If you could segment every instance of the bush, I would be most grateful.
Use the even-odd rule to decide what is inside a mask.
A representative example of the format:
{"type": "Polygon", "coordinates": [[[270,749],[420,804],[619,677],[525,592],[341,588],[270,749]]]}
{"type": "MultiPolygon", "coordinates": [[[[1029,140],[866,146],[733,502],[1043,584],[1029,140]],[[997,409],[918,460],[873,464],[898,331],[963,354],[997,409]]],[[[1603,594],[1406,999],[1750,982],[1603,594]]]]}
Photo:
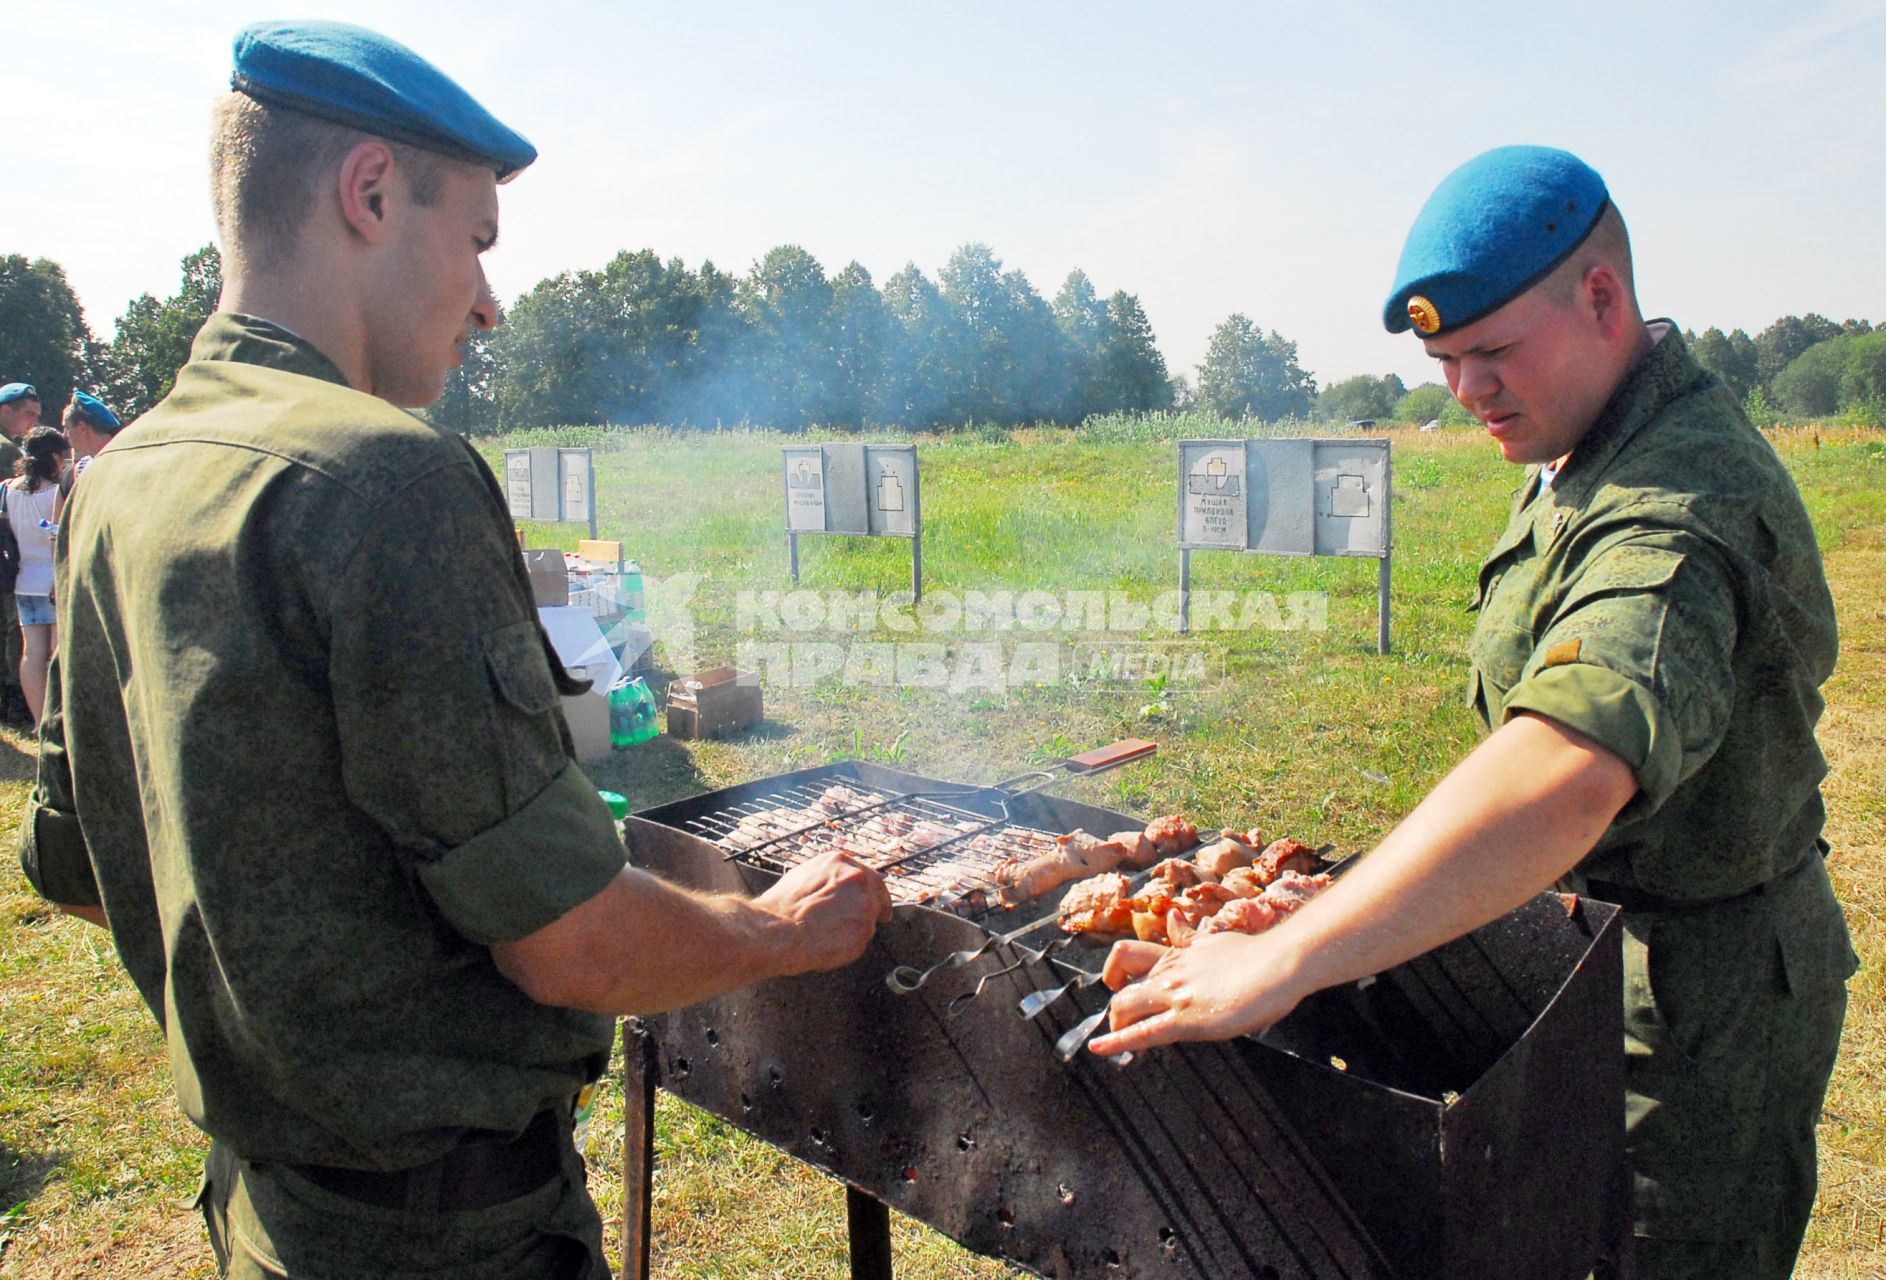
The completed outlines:
{"type": "Polygon", "coordinates": [[[1841,337],[1819,343],[1805,351],[1776,375],[1772,385],[1773,398],[1778,407],[1791,414],[1804,417],[1824,417],[1834,415],[1841,408],[1841,383],[1846,368],[1848,349],[1854,339],[1841,337]]]}
{"type": "Polygon", "coordinates": [[[1408,391],[1396,404],[1393,415],[1396,421],[1420,425],[1442,418],[1450,407],[1458,409],[1458,403],[1446,387],[1436,383],[1424,383],[1408,391]]]}
{"type": "Polygon", "coordinates": [[[1744,411],[1752,424],[1760,428],[1770,428],[1780,424],[1781,415],[1771,404],[1764,388],[1758,385],[1750,389],[1744,403],[1744,411]]]}

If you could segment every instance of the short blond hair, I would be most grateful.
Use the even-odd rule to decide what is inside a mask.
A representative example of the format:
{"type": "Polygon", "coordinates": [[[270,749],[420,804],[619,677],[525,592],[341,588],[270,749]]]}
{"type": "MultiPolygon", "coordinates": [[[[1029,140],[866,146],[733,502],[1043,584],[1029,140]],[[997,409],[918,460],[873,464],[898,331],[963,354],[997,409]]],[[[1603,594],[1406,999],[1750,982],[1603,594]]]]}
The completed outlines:
{"type": "MultiPolygon", "coordinates": [[[[264,269],[281,264],[290,255],[329,174],[352,147],[374,135],[232,91],[217,98],[212,111],[210,162],[212,207],[226,256],[240,269],[264,269]]],[[[449,158],[411,145],[381,139],[391,150],[417,205],[431,205],[440,197],[449,158]]]]}

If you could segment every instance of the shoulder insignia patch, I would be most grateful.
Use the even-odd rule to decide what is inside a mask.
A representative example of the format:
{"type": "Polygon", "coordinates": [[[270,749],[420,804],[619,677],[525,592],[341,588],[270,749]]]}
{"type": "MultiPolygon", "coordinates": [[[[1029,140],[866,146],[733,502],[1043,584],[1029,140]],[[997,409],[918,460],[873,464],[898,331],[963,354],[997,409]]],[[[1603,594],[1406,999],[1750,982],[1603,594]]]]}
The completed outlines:
{"type": "Polygon", "coordinates": [[[1542,669],[1579,662],[1582,640],[1576,637],[1553,646],[1546,652],[1542,665],[1542,669]]]}

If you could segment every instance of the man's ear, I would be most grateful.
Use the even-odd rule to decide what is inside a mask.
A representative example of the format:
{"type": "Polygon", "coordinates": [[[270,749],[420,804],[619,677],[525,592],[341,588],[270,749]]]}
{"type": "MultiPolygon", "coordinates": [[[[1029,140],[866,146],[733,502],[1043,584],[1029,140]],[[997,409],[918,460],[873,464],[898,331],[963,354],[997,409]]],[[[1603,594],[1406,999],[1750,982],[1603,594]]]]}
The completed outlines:
{"type": "Polygon", "coordinates": [[[1604,335],[1613,337],[1627,325],[1630,317],[1629,295],[1621,279],[1609,264],[1600,263],[1588,268],[1581,283],[1583,299],[1604,335]]]}
{"type": "Polygon", "coordinates": [[[370,139],[356,144],[342,160],[338,176],[338,192],[342,216],[352,231],[370,244],[378,243],[384,235],[388,222],[388,203],[394,167],[392,152],[383,142],[370,139]]]}

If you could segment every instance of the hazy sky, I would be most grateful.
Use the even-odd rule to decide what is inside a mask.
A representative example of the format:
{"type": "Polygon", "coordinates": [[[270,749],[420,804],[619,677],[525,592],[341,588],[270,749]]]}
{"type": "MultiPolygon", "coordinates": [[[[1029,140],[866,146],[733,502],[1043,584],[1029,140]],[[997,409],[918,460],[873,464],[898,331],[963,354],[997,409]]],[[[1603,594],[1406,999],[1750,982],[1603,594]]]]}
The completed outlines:
{"type": "Polygon", "coordinates": [[[138,292],[174,293],[180,257],[212,237],[203,162],[207,101],[227,84],[231,36],[245,22],[300,13],[372,24],[429,56],[540,148],[540,161],[503,191],[503,238],[488,267],[507,304],[547,274],[599,265],[625,247],[743,272],[772,245],[802,244],[834,274],[855,257],[881,282],[912,260],[933,277],[957,245],[981,240],[1050,298],[1071,268],[1140,296],[1172,371],[1191,373],[1217,323],[1236,310],[1294,340],[1319,382],[1393,370],[1411,384],[1434,376],[1415,339],[1383,333],[1378,315],[1409,220],[1451,167],[1488,146],[1528,141],[1568,147],[1601,170],[1632,229],[1645,308],[1689,326],[1759,329],[1788,312],[1886,318],[1886,0],[1629,4],[1597,0],[1535,16],[1528,5],[1251,0],[1240,3],[684,3],[273,4],[8,0],[0,250],[60,261],[100,334],[138,292]]]}

